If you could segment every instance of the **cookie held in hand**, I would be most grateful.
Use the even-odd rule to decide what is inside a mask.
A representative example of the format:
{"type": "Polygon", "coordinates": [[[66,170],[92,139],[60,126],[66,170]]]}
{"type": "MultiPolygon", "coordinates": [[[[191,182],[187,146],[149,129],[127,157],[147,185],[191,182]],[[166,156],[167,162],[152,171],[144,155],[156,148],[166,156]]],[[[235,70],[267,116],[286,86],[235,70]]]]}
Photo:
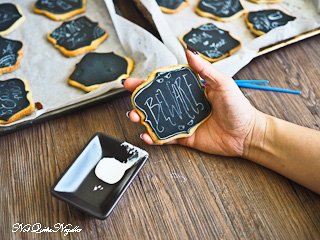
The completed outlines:
{"type": "Polygon", "coordinates": [[[0,36],[3,36],[11,32],[17,28],[24,20],[25,19],[21,12],[20,8],[17,6],[13,4],[9,3],[2,3],[4,4],[0,4],[0,36]]]}
{"type": "Polygon", "coordinates": [[[53,33],[48,34],[48,40],[67,57],[71,57],[79,55],[96,49],[107,37],[108,33],[100,27],[99,27],[97,22],[92,22],[88,17],[83,16],[76,19],[67,22],[61,23],[63,24],[52,32],[53,33]]]}
{"type": "Polygon", "coordinates": [[[184,8],[188,5],[188,0],[156,0],[156,1],[160,8],[162,12],[169,14],[173,14],[178,12],[184,8]]]}
{"type": "Polygon", "coordinates": [[[7,124],[18,120],[32,113],[34,109],[34,104],[32,99],[30,90],[27,81],[16,78],[8,79],[9,80],[0,81],[0,124],[7,124]]]}
{"type": "Polygon", "coordinates": [[[258,36],[260,36],[278,27],[286,25],[289,21],[292,21],[296,19],[296,18],[287,14],[280,10],[276,9],[267,9],[269,10],[264,10],[253,12],[249,12],[245,14],[245,21],[248,27],[252,33],[258,36]]]}
{"type": "Polygon", "coordinates": [[[218,21],[230,21],[240,16],[244,13],[244,9],[240,1],[241,0],[200,0],[198,5],[195,11],[197,14],[203,17],[211,18],[218,21]]]}
{"type": "Polygon", "coordinates": [[[134,109],[136,109],[141,118],[141,123],[145,125],[149,134],[155,143],[162,144],[170,141],[174,139],[191,136],[198,126],[210,116],[211,112],[211,106],[207,99],[204,87],[201,83],[198,75],[194,73],[188,65],[179,65],[158,69],[151,73],[146,81],[135,90],[132,95],[132,102],[134,109]]]}
{"type": "Polygon", "coordinates": [[[122,57],[112,52],[108,53],[90,53],[86,54],[76,66],[75,69],[69,78],[68,83],[72,86],[79,88],[87,92],[93,91],[98,88],[102,85],[107,83],[124,79],[128,78],[134,67],[134,63],[132,59],[127,57],[122,57]]]}
{"type": "Polygon", "coordinates": [[[241,48],[241,42],[234,38],[226,31],[219,28],[212,23],[208,23],[199,26],[199,27],[193,29],[179,38],[180,41],[185,48],[189,46],[198,52],[200,56],[207,60],[207,61],[214,62],[218,61],[229,56],[241,48]]]}
{"type": "Polygon", "coordinates": [[[33,11],[38,14],[41,14],[46,16],[53,20],[59,21],[68,19],[85,12],[85,10],[86,0],[37,0],[33,7],[33,11]]]}
{"type": "Polygon", "coordinates": [[[23,46],[22,42],[8,39],[0,37],[0,75],[7,73],[12,72],[17,69],[20,65],[20,61],[22,57],[23,53],[22,46],[23,48],[23,46]]]}

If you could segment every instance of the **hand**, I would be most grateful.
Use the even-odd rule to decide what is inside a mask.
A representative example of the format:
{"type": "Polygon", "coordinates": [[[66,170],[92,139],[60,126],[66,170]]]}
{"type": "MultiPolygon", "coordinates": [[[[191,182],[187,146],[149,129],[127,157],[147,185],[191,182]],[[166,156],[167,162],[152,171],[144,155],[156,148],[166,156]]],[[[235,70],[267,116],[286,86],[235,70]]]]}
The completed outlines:
{"type": "MultiPolygon", "coordinates": [[[[192,136],[171,141],[169,144],[178,144],[197,149],[207,153],[228,156],[243,156],[249,146],[246,140],[247,137],[251,139],[254,126],[255,126],[258,112],[249,102],[245,97],[236,84],[233,79],[217,71],[211,64],[189,50],[185,50],[188,62],[191,68],[203,78],[206,82],[206,91],[208,99],[212,106],[214,114],[198,127],[192,136]]],[[[145,80],[133,79],[126,79],[124,83],[125,88],[132,91],[145,80]]],[[[135,109],[129,113],[130,120],[137,123],[140,122],[140,117],[135,109]]],[[[148,144],[154,144],[149,134],[145,133],[140,137],[148,144]]]]}

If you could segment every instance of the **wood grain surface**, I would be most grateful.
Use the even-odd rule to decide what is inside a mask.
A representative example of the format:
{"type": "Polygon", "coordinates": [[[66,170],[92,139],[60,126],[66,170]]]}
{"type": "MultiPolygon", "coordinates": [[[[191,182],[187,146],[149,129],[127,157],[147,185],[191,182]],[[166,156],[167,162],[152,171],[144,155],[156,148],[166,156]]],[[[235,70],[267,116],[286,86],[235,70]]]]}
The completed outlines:
{"type": "MultiPolygon", "coordinates": [[[[130,95],[102,104],[1,137],[0,145],[1,153],[0,181],[1,187],[0,200],[2,215],[0,219],[0,239],[228,239],[320,239],[320,196],[265,168],[243,159],[214,156],[179,146],[147,146],[139,139],[139,134],[144,131],[144,127],[130,122],[126,117],[125,112],[131,109],[130,95]],[[90,138],[97,132],[102,132],[141,147],[150,152],[150,158],[121,199],[110,216],[104,221],[97,220],[78,211],[51,196],[51,187],[59,176],[70,164],[90,138]],[[12,226],[16,223],[32,224],[39,223],[44,227],[53,227],[55,223],[71,224],[82,229],[81,233],[70,233],[65,237],[62,232],[37,234],[28,232],[12,232],[12,226]]],[[[320,36],[316,36],[260,57],[254,60],[235,76],[239,79],[269,79],[273,86],[298,89],[303,92],[302,96],[252,90],[242,90],[252,104],[262,111],[275,116],[311,128],[320,129],[320,36]]]]}

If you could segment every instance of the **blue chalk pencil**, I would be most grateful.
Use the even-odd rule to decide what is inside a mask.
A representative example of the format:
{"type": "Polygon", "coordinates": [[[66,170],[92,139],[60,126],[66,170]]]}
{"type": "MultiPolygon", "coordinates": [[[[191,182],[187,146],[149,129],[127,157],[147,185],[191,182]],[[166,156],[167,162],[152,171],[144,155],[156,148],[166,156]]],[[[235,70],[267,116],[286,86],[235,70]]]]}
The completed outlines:
{"type": "MultiPolygon", "coordinates": [[[[266,84],[270,82],[267,80],[234,80],[240,88],[247,88],[260,90],[269,91],[280,92],[284,93],[297,94],[301,94],[301,91],[288,89],[273,87],[267,86],[263,86],[259,84],[266,84]]],[[[205,83],[205,82],[202,78],[201,81],[204,85],[205,83]]]]}
{"type": "MultiPolygon", "coordinates": [[[[237,84],[240,83],[248,83],[261,84],[265,84],[269,83],[269,80],[234,80],[237,84]]],[[[201,81],[204,85],[205,84],[205,80],[201,79],[201,81]]]]}
{"type": "Polygon", "coordinates": [[[270,82],[267,80],[234,80],[237,84],[240,83],[246,83],[261,84],[267,84],[270,82]]]}
{"type": "Polygon", "coordinates": [[[301,91],[296,90],[288,89],[273,87],[257,85],[248,83],[240,83],[237,85],[241,88],[248,88],[261,90],[268,91],[280,92],[284,93],[297,94],[297,95],[301,94],[301,91]]]}

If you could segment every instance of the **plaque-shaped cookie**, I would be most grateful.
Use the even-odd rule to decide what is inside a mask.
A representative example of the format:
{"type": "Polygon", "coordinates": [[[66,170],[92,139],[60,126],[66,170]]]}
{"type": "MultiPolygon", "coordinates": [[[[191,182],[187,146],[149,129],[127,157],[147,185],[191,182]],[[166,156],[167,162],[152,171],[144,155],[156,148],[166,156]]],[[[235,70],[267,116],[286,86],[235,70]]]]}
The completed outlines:
{"type": "Polygon", "coordinates": [[[24,17],[21,12],[18,6],[15,5],[10,3],[4,3],[0,4],[0,36],[3,36],[11,32],[16,28],[24,21],[24,17]]]}
{"type": "Polygon", "coordinates": [[[63,24],[52,32],[53,33],[48,34],[48,40],[67,57],[71,57],[79,55],[89,51],[95,50],[107,37],[108,33],[100,27],[97,22],[93,22],[88,18],[83,16],[73,20],[62,23],[63,24]]]}
{"type": "Polygon", "coordinates": [[[66,20],[74,16],[82,13],[85,12],[85,8],[86,0],[37,0],[33,7],[34,12],[38,14],[42,14],[48,17],[53,20],[59,21],[62,20],[66,20]]]}
{"type": "Polygon", "coordinates": [[[172,14],[178,12],[184,8],[188,5],[188,0],[156,0],[156,1],[160,7],[161,11],[165,13],[172,14]]]}
{"type": "Polygon", "coordinates": [[[262,35],[278,27],[285,25],[290,21],[294,21],[295,17],[289,15],[280,10],[276,9],[271,9],[267,10],[263,10],[254,12],[250,12],[245,14],[245,21],[247,25],[251,32],[258,36],[262,35]]]}
{"type": "Polygon", "coordinates": [[[108,53],[90,53],[86,54],[76,66],[75,69],[69,78],[68,83],[73,86],[81,89],[85,91],[89,92],[96,89],[102,85],[111,82],[128,78],[133,69],[134,64],[133,60],[127,57],[122,57],[112,52],[108,53]]]}
{"type": "Polygon", "coordinates": [[[240,16],[244,13],[244,9],[240,1],[241,0],[200,0],[195,11],[198,15],[205,17],[211,18],[218,21],[229,21],[235,18],[240,16]]]}
{"type": "Polygon", "coordinates": [[[22,58],[23,52],[22,48],[23,46],[22,42],[8,39],[1,37],[0,38],[0,75],[2,74],[11,72],[15,70],[19,67],[21,58],[22,58]]]}
{"type": "Polygon", "coordinates": [[[17,78],[13,78],[8,80],[0,81],[0,124],[7,124],[13,122],[22,118],[23,117],[32,113],[34,109],[34,104],[31,97],[31,93],[27,82],[23,80],[17,78]]]}
{"type": "Polygon", "coordinates": [[[141,122],[146,126],[149,133],[154,142],[161,144],[175,139],[192,135],[196,128],[210,116],[211,112],[211,107],[206,97],[204,87],[201,83],[197,74],[192,71],[188,65],[179,65],[170,67],[158,69],[151,73],[146,81],[136,89],[132,95],[132,102],[133,106],[137,111],[141,118],[141,122]]]}
{"type": "Polygon", "coordinates": [[[200,56],[207,60],[207,61],[214,62],[218,61],[224,58],[229,56],[235,52],[241,47],[241,43],[230,35],[229,32],[223,30],[211,23],[207,23],[193,29],[179,38],[180,41],[186,49],[187,45],[198,52],[200,56]]]}

